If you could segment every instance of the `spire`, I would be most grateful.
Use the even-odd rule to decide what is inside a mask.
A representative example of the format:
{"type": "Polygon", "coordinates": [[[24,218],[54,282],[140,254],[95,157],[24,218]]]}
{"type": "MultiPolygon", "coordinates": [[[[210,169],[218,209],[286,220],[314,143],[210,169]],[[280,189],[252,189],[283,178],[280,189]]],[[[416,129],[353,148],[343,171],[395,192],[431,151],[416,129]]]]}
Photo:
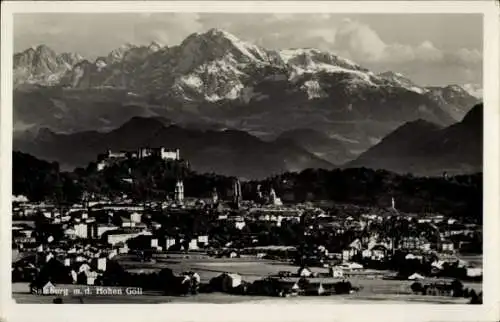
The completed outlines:
{"type": "Polygon", "coordinates": [[[180,180],[178,180],[175,187],[175,201],[182,203],[184,199],[184,189],[183,182],[180,180]]]}
{"type": "Polygon", "coordinates": [[[241,185],[239,179],[236,178],[233,185],[233,201],[235,205],[235,207],[239,208],[240,203],[241,199],[241,185]]]}
{"type": "Polygon", "coordinates": [[[212,200],[213,204],[217,204],[218,200],[218,193],[216,188],[214,186],[212,193],[212,200]]]}

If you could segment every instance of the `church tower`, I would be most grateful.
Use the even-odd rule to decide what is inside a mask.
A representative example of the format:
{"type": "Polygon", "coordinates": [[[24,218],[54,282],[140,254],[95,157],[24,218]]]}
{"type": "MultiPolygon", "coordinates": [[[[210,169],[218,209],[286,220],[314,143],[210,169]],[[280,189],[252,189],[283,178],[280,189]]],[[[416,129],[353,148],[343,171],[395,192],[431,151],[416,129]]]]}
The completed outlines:
{"type": "Polygon", "coordinates": [[[218,194],[216,189],[214,186],[212,193],[212,204],[215,205],[218,203],[218,194]]]}
{"type": "Polygon", "coordinates": [[[178,180],[175,187],[175,201],[181,203],[183,202],[184,198],[184,190],[183,181],[179,180],[178,180]]]}
{"type": "Polygon", "coordinates": [[[235,207],[239,208],[241,200],[242,200],[241,185],[239,179],[235,179],[233,186],[233,202],[235,206],[235,207]]]}

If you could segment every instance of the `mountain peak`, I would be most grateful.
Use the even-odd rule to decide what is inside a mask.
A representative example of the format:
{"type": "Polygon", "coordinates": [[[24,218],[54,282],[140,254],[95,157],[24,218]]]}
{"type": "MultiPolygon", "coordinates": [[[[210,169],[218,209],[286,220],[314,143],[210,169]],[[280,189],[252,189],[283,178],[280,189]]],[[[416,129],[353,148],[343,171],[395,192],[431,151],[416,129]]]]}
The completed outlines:
{"type": "Polygon", "coordinates": [[[207,40],[220,42],[221,40],[226,39],[230,41],[242,41],[239,38],[232,34],[224,30],[216,28],[212,28],[204,32],[197,32],[192,34],[184,40],[199,39],[203,40],[207,41],[207,40]]]}
{"type": "Polygon", "coordinates": [[[154,41],[153,41],[148,45],[148,49],[153,52],[155,52],[161,49],[162,47],[158,42],[154,41]]]}
{"type": "Polygon", "coordinates": [[[196,33],[192,34],[183,41],[180,46],[183,50],[185,54],[190,55],[194,53],[205,55],[205,60],[211,60],[220,58],[228,55],[240,62],[252,62],[259,61],[261,62],[267,60],[267,56],[266,52],[257,46],[239,39],[238,37],[224,30],[213,28],[203,33],[196,33]]]}
{"type": "Polygon", "coordinates": [[[220,37],[233,38],[237,38],[237,37],[230,33],[224,30],[216,28],[211,28],[205,33],[203,34],[210,36],[220,37]]]}
{"type": "Polygon", "coordinates": [[[35,51],[38,52],[45,52],[49,51],[52,52],[53,50],[48,46],[44,44],[41,44],[37,46],[35,51]]]}
{"type": "Polygon", "coordinates": [[[408,78],[404,75],[398,72],[390,71],[384,71],[386,72],[379,73],[378,76],[386,78],[386,77],[390,78],[394,77],[399,78],[403,78],[407,79],[408,78]]]}
{"type": "Polygon", "coordinates": [[[165,125],[167,119],[164,119],[160,117],[150,117],[134,116],[128,121],[122,125],[122,127],[129,126],[139,126],[150,127],[161,126],[165,125]]]}
{"type": "Polygon", "coordinates": [[[461,86],[456,84],[452,84],[447,86],[444,88],[454,91],[464,93],[466,93],[465,89],[461,86]]]}
{"type": "Polygon", "coordinates": [[[404,75],[398,72],[391,71],[387,71],[376,75],[379,77],[390,83],[391,85],[396,86],[402,87],[410,91],[415,92],[420,94],[424,94],[427,90],[415,84],[414,82],[404,75]]]}
{"type": "Polygon", "coordinates": [[[425,133],[429,133],[433,131],[442,129],[442,127],[436,124],[420,118],[413,121],[407,122],[400,126],[384,138],[383,141],[394,140],[396,139],[399,140],[406,138],[409,138],[413,136],[425,133]]]}

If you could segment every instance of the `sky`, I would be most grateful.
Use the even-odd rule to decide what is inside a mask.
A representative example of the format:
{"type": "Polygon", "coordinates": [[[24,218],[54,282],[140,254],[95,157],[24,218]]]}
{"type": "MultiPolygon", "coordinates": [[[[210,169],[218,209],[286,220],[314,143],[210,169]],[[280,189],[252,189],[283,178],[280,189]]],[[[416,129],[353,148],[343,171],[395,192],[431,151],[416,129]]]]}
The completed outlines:
{"type": "Polygon", "coordinates": [[[126,43],[144,45],[156,41],[162,45],[175,46],[193,32],[204,32],[211,28],[218,28],[229,32],[241,39],[271,49],[279,49],[307,47],[330,51],[357,63],[376,72],[392,71],[402,73],[421,86],[474,83],[482,85],[483,38],[482,15],[477,14],[273,14],[221,13],[217,14],[179,13],[31,13],[14,15],[14,51],[18,52],[40,44],[48,45],[57,52],[77,52],[90,59],[105,55],[110,51],[126,43]]]}

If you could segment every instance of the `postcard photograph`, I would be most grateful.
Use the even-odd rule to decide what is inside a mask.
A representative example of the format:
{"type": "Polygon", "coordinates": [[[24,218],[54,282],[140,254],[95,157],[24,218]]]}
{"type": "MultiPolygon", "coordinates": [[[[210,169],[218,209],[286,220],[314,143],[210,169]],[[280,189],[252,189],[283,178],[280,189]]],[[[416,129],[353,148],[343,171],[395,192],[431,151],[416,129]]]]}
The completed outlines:
{"type": "Polygon", "coordinates": [[[483,303],[483,160],[484,16],[479,13],[400,13],[152,12],[21,12],[12,14],[12,91],[11,292],[17,304],[153,304],[160,303],[259,304],[430,304],[471,305],[483,303]]]}

